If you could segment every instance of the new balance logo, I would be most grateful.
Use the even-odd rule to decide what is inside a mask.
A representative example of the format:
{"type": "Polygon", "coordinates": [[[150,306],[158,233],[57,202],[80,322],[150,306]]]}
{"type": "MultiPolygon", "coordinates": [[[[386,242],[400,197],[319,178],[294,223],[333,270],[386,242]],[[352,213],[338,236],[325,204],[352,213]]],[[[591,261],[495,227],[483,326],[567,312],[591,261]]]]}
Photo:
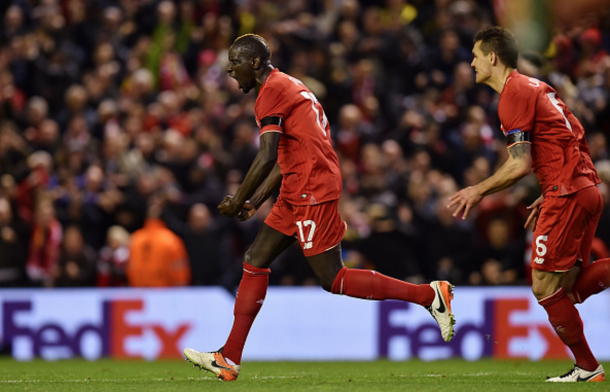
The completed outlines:
{"type": "Polygon", "coordinates": [[[543,264],[544,262],[544,258],[536,257],[534,260],[535,263],[539,264],[543,264]]]}
{"type": "Polygon", "coordinates": [[[303,245],[303,249],[311,249],[313,245],[312,242],[305,242],[303,245]]]}

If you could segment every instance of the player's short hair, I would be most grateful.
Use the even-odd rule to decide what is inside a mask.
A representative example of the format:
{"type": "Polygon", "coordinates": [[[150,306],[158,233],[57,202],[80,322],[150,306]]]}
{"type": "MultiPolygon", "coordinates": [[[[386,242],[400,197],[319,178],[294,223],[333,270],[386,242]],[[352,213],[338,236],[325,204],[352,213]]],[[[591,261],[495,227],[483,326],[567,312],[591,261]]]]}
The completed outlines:
{"type": "Polygon", "coordinates": [[[232,47],[238,47],[246,50],[246,54],[251,58],[255,57],[259,57],[261,59],[261,63],[265,64],[269,62],[271,58],[271,51],[267,42],[264,38],[258,35],[254,34],[246,34],[239,37],[233,42],[232,47]]]}
{"type": "Polygon", "coordinates": [[[499,26],[493,26],[479,31],[474,38],[475,43],[481,40],[480,48],[484,55],[494,52],[504,64],[511,68],[517,68],[517,65],[519,50],[517,41],[513,33],[507,29],[499,26]]]}

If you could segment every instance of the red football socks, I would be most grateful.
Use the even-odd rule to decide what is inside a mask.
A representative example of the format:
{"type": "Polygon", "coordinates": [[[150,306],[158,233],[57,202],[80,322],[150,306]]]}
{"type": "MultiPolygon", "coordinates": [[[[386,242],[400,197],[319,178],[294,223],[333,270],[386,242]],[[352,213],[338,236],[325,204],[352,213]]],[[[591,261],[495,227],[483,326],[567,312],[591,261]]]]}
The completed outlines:
{"type": "Polygon", "coordinates": [[[562,341],[568,346],[575,358],[576,365],[583,369],[590,371],[596,369],[599,364],[593,355],[589,347],[583,332],[583,323],[577,310],[572,302],[562,288],[555,293],[539,301],[539,304],[544,307],[548,315],[549,320],[553,328],[562,341]]]}
{"type": "Polygon", "coordinates": [[[598,260],[583,268],[576,280],[573,286],[572,292],[577,304],[582,302],[592,295],[597,294],[609,287],[610,287],[610,258],[598,260]]]}
{"type": "Polygon", "coordinates": [[[332,293],[345,295],[358,298],[378,300],[395,299],[415,303],[424,306],[430,306],[434,298],[434,291],[428,284],[420,285],[416,285],[392,278],[371,270],[350,269],[343,267],[336,276],[331,289],[332,293]]]}
{"type": "Polygon", "coordinates": [[[271,269],[263,269],[254,267],[248,264],[244,263],[243,274],[236,297],[234,312],[234,321],[233,326],[226,343],[223,348],[223,356],[236,364],[240,364],[243,350],[248,334],[255,319],[264,301],[267,291],[269,274],[271,273],[271,269]]]}

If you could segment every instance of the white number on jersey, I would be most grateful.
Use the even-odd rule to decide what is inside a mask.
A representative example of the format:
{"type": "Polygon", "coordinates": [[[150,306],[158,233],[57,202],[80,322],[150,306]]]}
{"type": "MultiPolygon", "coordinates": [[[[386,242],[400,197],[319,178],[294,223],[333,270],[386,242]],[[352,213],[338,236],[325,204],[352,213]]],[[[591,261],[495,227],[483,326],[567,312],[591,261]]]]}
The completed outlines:
{"type": "Polygon", "coordinates": [[[556,98],[556,94],[557,93],[553,92],[552,93],[548,93],[547,96],[554,107],[560,112],[564,119],[566,124],[566,126],[572,133],[572,128],[562,108],[561,108],[559,100],[556,98]]]}
{"type": "Polygon", "coordinates": [[[542,241],[546,241],[548,240],[548,236],[543,236],[541,235],[537,237],[535,241],[536,245],[536,253],[541,257],[545,255],[547,251],[547,249],[546,245],[542,243],[542,241]]]}
{"type": "MultiPolygon", "coordinates": [[[[310,100],[312,103],[312,109],[315,113],[317,122],[325,137],[327,137],[326,128],[328,121],[326,116],[322,108],[314,94],[311,92],[302,91],[301,94],[304,98],[310,100]],[[320,105],[320,110],[316,109],[316,104],[320,105]]],[[[293,77],[289,76],[289,79],[296,84],[300,86],[304,86],[304,84],[299,80],[293,77]]]]}
{"type": "Polygon", "coordinates": [[[311,249],[313,245],[312,241],[316,227],[315,221],[310,220],[304,221],[297,221],[296,223],[298,228],[300,240],[303,244],[303,249],[311,249]],[[305,237],[303,228],[310,226],[308,234],[306,239],[305,237]]]}
{"type": "Polygon", "coordinates": [[[312,108],[316,115],[316,118],[318,125],[326,137],[327,136],[326,132],[327,118],[323,110],[321,110],[321,116],[319,110],[314,105],[319,104],[317,99],[314,94],[310,92],[302,91],[301,95],[305,98],[312,101],[312,108]]]}

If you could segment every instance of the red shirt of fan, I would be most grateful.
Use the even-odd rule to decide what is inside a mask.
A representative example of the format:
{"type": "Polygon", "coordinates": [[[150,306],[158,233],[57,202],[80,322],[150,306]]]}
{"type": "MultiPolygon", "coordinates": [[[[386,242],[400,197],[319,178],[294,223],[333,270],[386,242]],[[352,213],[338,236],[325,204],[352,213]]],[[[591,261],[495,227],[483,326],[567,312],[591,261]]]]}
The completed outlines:
{"type": "Polygon", "coordinates": [[[509,146],[516,143],[527,142],[531,143],[532,168],[538,177],[545,197],[553,197],[571,194],[589,186],[601,183],[592,161],[582,125],[560,98],[555,90],[545,83],[537,79],[522,75],[515,70],[508,77],[500,97],[498,112],[504,134],[509,139],[509,146]]]}
{"type": "Polygon", "coordinates": [[[274,69],[268,76],[260,89],[255,106],[255,116],[261,135],[267,132],[277,132],[281,133],[278,149],[278,161],[283,177],[279,195],[292,205],[314,205],[339,199],[341,195],[342,182],[338,159],[331,144],[330,127],[321,105],[311,91],[299,80],[274,69]],[[271,123],[267,123],[266,119],[272,117],[277,118],[271,123]],[[277,119],[281,119],[279,126],[277,119]]]}

